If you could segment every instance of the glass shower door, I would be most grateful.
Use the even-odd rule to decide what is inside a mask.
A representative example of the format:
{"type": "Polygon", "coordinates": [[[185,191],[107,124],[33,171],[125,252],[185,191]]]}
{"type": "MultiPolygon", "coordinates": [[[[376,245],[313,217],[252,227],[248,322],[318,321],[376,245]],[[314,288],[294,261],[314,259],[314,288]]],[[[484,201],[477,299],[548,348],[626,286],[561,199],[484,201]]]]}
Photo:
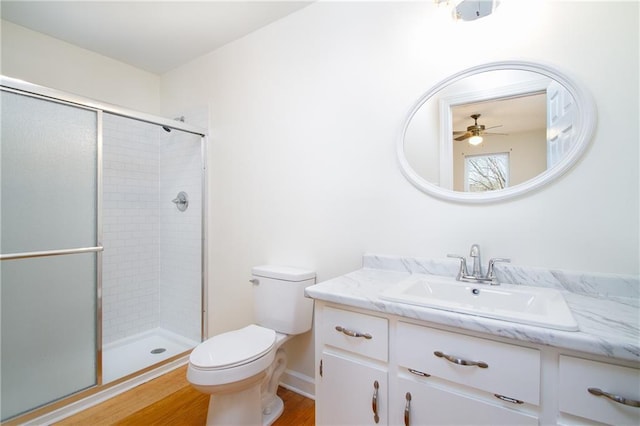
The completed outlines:
{"type": "Polygon", "coordinates": [[[98,223],[98,113],[92,110],[3,90],[1,94],[0,195],[0,228],[1,376],[0,403],[2,420],[9,418],[95,385],[98,381],[98,277],[100,249],[97,235],[98,223]]]}

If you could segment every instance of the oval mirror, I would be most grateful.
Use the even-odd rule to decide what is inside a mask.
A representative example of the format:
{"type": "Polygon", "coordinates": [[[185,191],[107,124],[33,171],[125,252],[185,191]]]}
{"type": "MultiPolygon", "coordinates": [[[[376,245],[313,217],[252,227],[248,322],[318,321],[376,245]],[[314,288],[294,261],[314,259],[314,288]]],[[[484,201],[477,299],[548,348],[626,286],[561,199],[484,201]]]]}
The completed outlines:
{"type": "Polygon", "coordinates": [[[521,61],[503,61],[477,66],[455,74],[434,86],[414,104],[404,124],[397,146],[397,153],[402,172],[409,181],[422,191],[445,200],[475,203],[497,201],[518,196],[547,184],[568,171],[585,151],[592,137],[596,122],[595,106],[588,92],[561,72],[551,66],[521,61]]]}

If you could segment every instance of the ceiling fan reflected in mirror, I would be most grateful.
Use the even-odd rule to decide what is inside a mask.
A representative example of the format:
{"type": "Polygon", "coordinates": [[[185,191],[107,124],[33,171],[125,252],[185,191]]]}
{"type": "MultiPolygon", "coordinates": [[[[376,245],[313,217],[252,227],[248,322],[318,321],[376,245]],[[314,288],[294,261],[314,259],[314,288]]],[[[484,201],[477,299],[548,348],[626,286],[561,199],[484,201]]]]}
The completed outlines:
{"type": "Polygon", "coordinates": [[[457,141],[461,141],[468,140],[468,143],[472,145],[478,145],[483,142],[483,135],[508,135],[504,133],[500,133],[486,132],[487,130],[495,128],[502,127],[502,125],[498,125],[489,127],[488,128],[484,125],[478,124],[478,119],[482,114],[472,114],[470,118],[474,119],[474,124],[467,127],[466,131],[454,131],[453,134],[454,136],[461,135],[453,139],[457,141]]]}

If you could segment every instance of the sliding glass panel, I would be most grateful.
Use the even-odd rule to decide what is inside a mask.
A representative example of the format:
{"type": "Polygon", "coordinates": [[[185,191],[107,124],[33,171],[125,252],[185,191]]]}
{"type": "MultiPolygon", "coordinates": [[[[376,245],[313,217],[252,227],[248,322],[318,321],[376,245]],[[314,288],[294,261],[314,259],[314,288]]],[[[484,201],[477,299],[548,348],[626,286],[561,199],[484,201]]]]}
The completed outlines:
{"type": "Polygon", "coordinates": [[[97,255],[93,253],[4,261],[0,264],[1,296],[1,406],[2,420],[63,397],[96,384],[96,288],[95,284],[97,255]]]}
{"type": "MultiPolygon", "coordinates": [[[[55,102],[1,91],[0,199],[0,254],[6,254],[92,247],[97,245],[97,112],[55,102]]],[[[86,253],[49,257],[0,261],[1,355],[1,416],[3,420],[96,384],[97,345],[97,253],[86,253]]]]}
{"type": "Polygon", "coordinates": [[[1,248],[2,254],[96,246],[96,198],[97,116],[95,111],[88,110],[8,92],[1,92],[2,125],[1,134],[1,248]]]}

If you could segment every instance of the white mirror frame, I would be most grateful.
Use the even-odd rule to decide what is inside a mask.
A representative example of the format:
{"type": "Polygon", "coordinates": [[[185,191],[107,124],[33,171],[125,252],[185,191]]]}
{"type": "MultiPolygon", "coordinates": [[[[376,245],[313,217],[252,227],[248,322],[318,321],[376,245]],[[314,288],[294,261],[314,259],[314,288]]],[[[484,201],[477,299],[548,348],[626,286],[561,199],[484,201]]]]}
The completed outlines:
{"type": "Polygon", "coordinates": [[[546,185],[563,175],[576,164],[588,147],[595,131],[597,118],[595,103],[587,90],[562,72],[550,65],[525,61],[514,60],[488,63],[470,68],[457,73],[443,80],[434,86],[418,99],[411,109],[404,123],[396,145],[396,152],[402,173],[412,184],[422,191],[437,198],[449,201],[467,203],[486,203],[500,201],[517,197],[546,185]],[[405,155],[404,148],[404,142],[407,129],[413,117],[424,103],[445,87],[464,78],[480,73],[498,70],[518,70],[534,72],[548,77],[555,80],[566,88],[575,100],[577,110],[575,143],[562,160],[551,168],[531,179],[515,186],[499,190],[483,192],[461,192],[443,188],[427,181],[412,168],[405,155]]]}

